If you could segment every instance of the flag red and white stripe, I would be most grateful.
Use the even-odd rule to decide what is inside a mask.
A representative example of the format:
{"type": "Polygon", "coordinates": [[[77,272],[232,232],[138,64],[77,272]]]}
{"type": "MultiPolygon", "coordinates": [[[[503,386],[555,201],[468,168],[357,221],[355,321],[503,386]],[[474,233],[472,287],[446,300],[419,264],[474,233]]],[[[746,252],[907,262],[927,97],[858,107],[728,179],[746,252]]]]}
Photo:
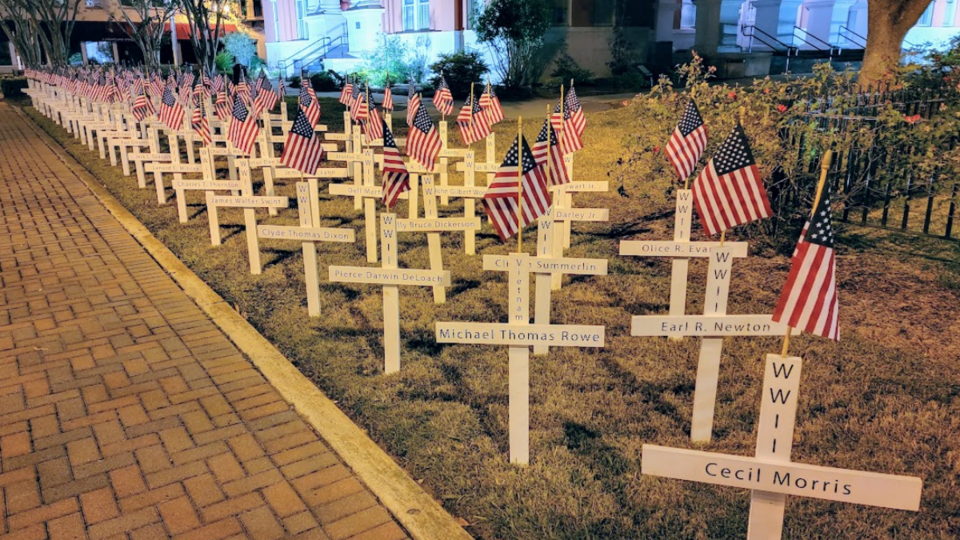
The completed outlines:
{"type": "Polygon", "coordinates": [[[384,90],[384,95],[382,103],[382,109],[389,111],[393,111],[394,105],[392,95],[392,90],[389,82],[384,90]]]}
{"type": "Polygon", "coordinates": [[[414,86],[411,82],[410,88],[410,92],[408,95],[408,99],[406,119],[408,127],[412,126],[418,110],[421,105],[421,95],[413,93],[414,86]]]}
{"type": "Polygon", "coordinates": [[[496,95],[492,87],[488,81],[485,90],[481,96],[479,101],[481,108],[483,108],[487,115],[491,125],[495,125],[504,119],[504,113],[498,97],[496,95]]]}
{"type": "Polygon", "coordinates": [[[315,94],[307,79],[302,79],[300,92],[298,101],[300,109],[303,109],[312,127],[315,128],[321,116],[322,112],[315,94]]]}
{"type": "Polygon", "coordinates": [[[483,198],[486,212],[501,240],[505,241],[516,234],[525,226],[548,212],[551,200],[547,187],[543,168],[537,165],[531,151],[522,136],[517,136],[483,198]],[[518,200],[522,196],[522,212],[518,217],[518,200]]]}
{"type": "Polygon", "coordinates": [[[244,102],[245,101],[235,94],[233,108],[228,133],[228,140],[239,150],[245,154],[250,155],[259,132],[259,128],[256,117],[251,114],[244,102]]]}
{"type": "Polygon", "coordinates": [[[692,174],[703,153],[708,141],[707,131],[702,118],[694,102],[690,100],[675,130],[671,136],[666,146],[665,153],[675,169],[680,180],[684,180],[692,174]]]}
{"type": "Polygon", "coordinates": [[[204,96],[205,92],[202,84],[198,84],[195,89],[194,94],[194,108],[191,120],[191,128],[198,134],[205,145],[211,145],[212,139],[209,121],[206,113],[204,96]]]}
{"type": "Polygon", "coordinates": [[[460,133],[463,144],[468,146],[473,143],[487,137],[491,132],[489,120],[486,113],[480,106],[478,101],[471,96],[467,100],[458,115],[456,120],[460,133]]]}
{"type": "Polygon", "coordinates": [[[699,175],[693,185],[694,202],[707,235],[714,235],[738,225],[772,216],[772,210],[760,175],[742,127],[738,123],[733,131],[718,149],[717,153],[699,175]]]}
{"type": "Polygon", "coordinates": [[[566,184],[571,181],[563,157],[562,150],[549,118],[544,121],[543,126],[532,148],[532,153],[537,164],[544,168],[544,173],[548,180],[548,185],[555,186],[566,184]]]}
{"type": "Polygon", "coordinates": [[[375,141],[384,137],[384,130],[383,132],[384,121],[377,109],[375,105],[370,108],[368,115],[368,119],[364,121],[363,126],[366,144],[370,144],[375,141]]]}
{"type": "Polygon", "coordinates": [[[323,156],[322,144],[320,138],[315,132],[303,108],[299,108],[291,129],[288,133],[281,158],[281,162],[284,166],[295,169],[308,176],[315,175],[323,156]]]}
{"type": "Polygon", "coordinates": [[[381,119],[384,143],[383,148],[383,191],[382,200],[388,211],[395,203],[401,194],[410,190],[409,175],[407,168],[396,145],[393,135],[383,119],[381,119]]]}
{"type": "Polygon", "coordinates": [[[441,76],[439,84],[432,99],[433,104],[440,113],[445,116],[449,116],[453,113],[454,107],[452,94],[448,85],[444,77],[441,76]]]}
{"type": "Polygon", "coordinates": [[[826,187],[811,218],[805,226],[792,259],[791,269],[773,316],[773,320],[812,334],[839,341],[838,302],[836,278],[835,234],[831,221],[831,206],[829,188],[826,187]]]}
{"type": "Polygon", "coordinates": [[[405,150],[408,156],[415,160],[425,169],[431,172],[434,168],[436,159],[442,148],[442,143],[437,130],[424,107],[418,107],[414,122],[409,131],[405,150]]]}

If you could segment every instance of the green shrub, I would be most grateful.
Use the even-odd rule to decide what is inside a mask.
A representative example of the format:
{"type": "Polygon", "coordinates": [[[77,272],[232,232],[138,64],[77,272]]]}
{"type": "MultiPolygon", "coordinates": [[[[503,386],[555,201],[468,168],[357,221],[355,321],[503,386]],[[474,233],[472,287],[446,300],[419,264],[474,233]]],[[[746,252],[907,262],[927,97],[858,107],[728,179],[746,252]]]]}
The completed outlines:
{"type": "Polygon", "coordinates": [[[218,53],[215,58],[215,63],[218,70],[223,73],[231,73],[234,63],[234,56],[225,50],[218,53]]]}
{"type": "Polygon", "coordinates": [[[431,79],[431,83],[435,88],[439,83],[441,75],[445,77],[453,95],[458,99],[464,98],[470,94],[471,83],[481,83],[485,74],[490,70],[477,51],[462,51],[451,54],[440,54],[438,60],[429,67],[436,75],[431,79]]]}
{"type": "Polygon", "coordinates": [[[561,84],[567,85],[571,79],[576,81],[577,84],[586,85],[590,84],[594,74],[589,70],[580,67],[574,59],[565,52],[563,52],[557,58],[555,64],[555,68],[551,74],[551,77],[558,79],[561,84]]]}
{"type": "Polygon", "coordinates": [[[21,91],[28,87],[26,77],[6,77],[1,79],[0,80],[0,93],[6,98],[19,97],[25,94],[21,91]]]}
{"type": "Polygon", "coordinates": [[[316,91],[328,92],[340,90],[342,79],[339,79],[335,72],[329,70],[313,74],[310,78],[312,88],[316,91]]]}
{"type": "MultiPolygon", "coordinates": [[[[255,40],[251,39],[248,35],[241,32],[230,32],[220,39],[224,47],[224,52],[227,52],[238,63],[249,68],[253,67],[252,62],[256,55],[257,50],[255,40]]],[[[218,60],[220,55],[216,55],[218,60]]]]}
{"type": "Polygon", "coordinates": [[[388,75],[391,82],[407,81],[411,73],[410,62],[408,61],[409,53],[403,40],[395,36],[381,36],[377,39],[378,47],[365,57],[362,70],[366,76],[365,78],[371,85],[381,87],[385,85],[388,75]]]}

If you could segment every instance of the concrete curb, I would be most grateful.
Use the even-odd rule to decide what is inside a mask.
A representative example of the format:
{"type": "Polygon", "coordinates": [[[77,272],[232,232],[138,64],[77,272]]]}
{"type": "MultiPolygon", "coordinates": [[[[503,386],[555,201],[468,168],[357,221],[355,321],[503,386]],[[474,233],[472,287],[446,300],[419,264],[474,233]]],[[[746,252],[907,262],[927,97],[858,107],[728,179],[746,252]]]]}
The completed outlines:
{"type": "Polygon", "coordinates": [[[254,364],[277,390],[320,435],[378,498],[415,540],[471,540],[471,536],[389,456],[267,340],[214,291],[185,265],[106,189],[98,180],[17,107],[12,107],[69,168],[80,178],[107,209],[215,323],[254,364]]]}

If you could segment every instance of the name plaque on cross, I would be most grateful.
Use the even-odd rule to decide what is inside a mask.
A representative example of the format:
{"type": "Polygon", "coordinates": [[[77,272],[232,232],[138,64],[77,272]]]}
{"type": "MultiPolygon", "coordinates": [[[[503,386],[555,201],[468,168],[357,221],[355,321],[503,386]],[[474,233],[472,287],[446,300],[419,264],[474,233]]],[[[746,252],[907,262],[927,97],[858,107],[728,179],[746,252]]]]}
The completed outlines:
{"type": "Polygon", "coordinates": [[[747,489],[751,489],[750,517],[747,536],[748,540],[779,540],[782,535],[786,496],[797,496],[902,510],[918,511],[923,483],[917,478],[795,463],[790,460],[795,427],[802,366],[800,357],[786,357],[772,354],[767,356],[763,385],[755,457],[738,456],[644,444],[642,448],[641,474],[747,489]]]}
{"type": "Polygon", "coordinates": [[[508,346],[509,372],[509,458],[512,463],[529,464],[529,367],[530,347],[541,345],[550,346],[603,347],[605,339],[605,326],[530,324],[529,303],[531,257],[523,252],[502,257],[484,256],[484,268],[507,272],[508,300],[508,323],[436,322],[436,338],[439,343],[452,343],[508,346]]]}
{"type": "Polygon", "coordinates": [[[308,315],[314,317],[319,316],[321,308],[319,298],[319,273],[317,261],[317,242],[355,243],[355,233],[353,229],[319,227],[318,190],[316,179],[309,182],[300,182],[296,183],[299,220],[299,226],[258,225],[257,230],[258,238],[277,240],[301,240],[303,253],[308,305],[308,315]]]}
{"type": "Polygon", "coordinates": [[[378,284],[383,286],[383,299],[385,374],[396,373],[400,368],[400,325],[399,286],[450,286],[451,280],[449,271],[440,271],[398,268],[397,223],[396,215],[391,213],[382,213],[381,217],[381,250],[382,268],[329,266],[329,278],[331,282],[378,284]]]}

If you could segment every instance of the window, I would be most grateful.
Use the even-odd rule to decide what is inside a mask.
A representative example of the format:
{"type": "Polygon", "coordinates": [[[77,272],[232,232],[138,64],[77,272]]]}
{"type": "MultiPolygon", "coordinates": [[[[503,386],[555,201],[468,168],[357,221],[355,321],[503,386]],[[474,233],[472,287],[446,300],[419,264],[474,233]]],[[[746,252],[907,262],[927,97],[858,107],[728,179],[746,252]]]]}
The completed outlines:
{"type": "Polygon", "coordinates": [[[305,4],[305,0],[296,0],[297,26],[298,35],[299,39],[309,39],[309,35],[308,28],[304,19],[306,7],[305,4]]]}
{"type": "Polygon", "coordinates": [[[954,25],[956,10],[956,0],[947,0],[945,6],[943,23],[942,24],[943,27],[953,27],[954,25]]]}
{"type": "Polygon", "coordinates": [[[932,25],[934,5],[936,3],[932,2],[930,4],[918,21],[917,26],[925,27],[929,27],[932,25]]]}
{"type": "Polygon", "coordinates": [[[593,10],[591,20],[592,26],[612,26],[614,22],[614,0],[594,0],[593,10]]]}
{"type": "Polygon", "coordinates": [[[404,31],[430,30],[430,21],[429,0],[402,0],[402,13],[403,27],[404,31]]]}

